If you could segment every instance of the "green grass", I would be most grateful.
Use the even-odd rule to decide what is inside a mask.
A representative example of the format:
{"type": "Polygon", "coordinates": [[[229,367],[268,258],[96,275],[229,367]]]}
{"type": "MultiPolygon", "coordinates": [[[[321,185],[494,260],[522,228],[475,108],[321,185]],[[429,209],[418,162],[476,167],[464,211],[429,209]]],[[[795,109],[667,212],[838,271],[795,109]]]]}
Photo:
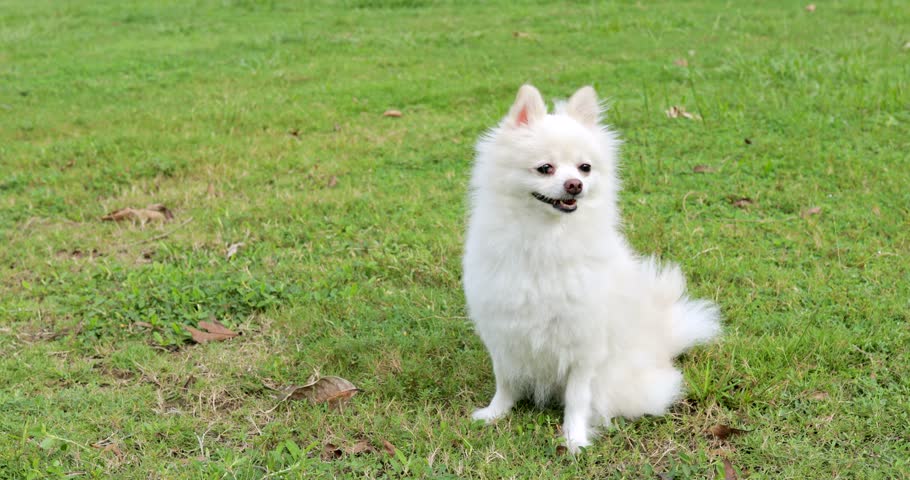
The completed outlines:
{"type": "Polygon", "coordinates": [[[484,478],[722,478],[724,459],[748,478],[909,478],[910,465],[910,84],[910,3],[898,1],[821,1],[813,14],[795,2],[578,2],[559,5],[504,2],[362,1],[29,2],[2,0],[0,15],[0,478],[293,478],[353,477],[484,478]],[[567,95],[588,83],[612,101],[609,120],[625,137],[622,203],[628,235],[636,248],[682,263],[695,295],[715,299],[725,311],[725,338],[680,359],[689,386],[686,398],[667,416],[620,423],[579,458],[557,455],[559,409],[541,411],[525,406],[490,428],[470,423],[468,413],[488,400],[494,387],[489,361],[466,316],[459,281],[465,190],[475,139],[504,114],[521,82],[532,81],[548,97],[567,95]],[[268,387],[303,383],[314,370],[347,378],[364,390],[341,410],[299,402],[277,403],[268,387]],[[177,217],[163,226],[100,222],[109,210],[164,202],[177,217]],[[213,315],[244,335],[224,343],[191,345],[185,327],[213,315]],[[348,448],[362,439],[395,444],[397,452],[321,458],[326,443],[348,448]],[[705,438],[707,427],[725,423],[749,431],[722,441],[705,438]],[[704,120],[668,119],[663,112],[682,104],[704,120]],[[236,241],[246,244],[231,260],[224,253],[236,241]],[[106,438],[121,453],[93,446],[106,438]],[[400,109],[402,118],[383,118],[386,109],[400,109]]]}

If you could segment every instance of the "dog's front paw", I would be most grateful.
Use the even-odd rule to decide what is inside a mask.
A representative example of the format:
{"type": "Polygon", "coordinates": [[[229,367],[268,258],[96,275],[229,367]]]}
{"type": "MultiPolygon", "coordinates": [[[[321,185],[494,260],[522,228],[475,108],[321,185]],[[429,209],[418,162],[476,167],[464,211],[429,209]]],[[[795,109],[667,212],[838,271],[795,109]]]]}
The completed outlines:
{"type": "Polygon", "coordinates": [[[566,438],[566,445],[568,452],[574,455],[580,453],[581,453],[582,449],[591,446],[591,441],[585,438],[579,439],[566,438]]]}
{"type": "Polygon", "coordinates": [[[580,453],[582,448],[588,447],[591,445],[589,429],[569,426],[564,426],[564,435],[566,446],[569,452],[573,454],[580,453]]]}
{"type": "Polygon", "coordinates": [[[490,423],[496,419],[501,417],[508,413],[508,410],[503,410],[492,405],[487,407],[474,411],[471,416],[473,420],[478,421],[483,421],[486,423],[490,423]]]}

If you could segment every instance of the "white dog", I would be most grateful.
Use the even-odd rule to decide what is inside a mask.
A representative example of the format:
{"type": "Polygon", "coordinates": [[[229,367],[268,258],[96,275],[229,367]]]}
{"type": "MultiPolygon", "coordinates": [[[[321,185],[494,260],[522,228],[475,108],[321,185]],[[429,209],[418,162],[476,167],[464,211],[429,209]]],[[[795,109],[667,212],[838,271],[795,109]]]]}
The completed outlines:
{"type": "Polygon", "coordinates": [[[593,87],[583,87],[550,115],[538,89],[525,84],[504,120],[480,139],[471,182],[471,209],[464,256],[464,286],[470,315],[491,356],[497,387],[490,405],[474,412],[473,418],[489,422],[508,413],[518,399],[531,396],[539,405],[556,400],[565,404],[563,431],[570,452],[590,444],[593,428],[609,425],[610,418],[662,414],[682,393],[682,374],[673,366],[673,358],[695,344],[709,340],[719,333],[719,311],[713,303],[685,297],[685,279],[678,266],[661,266],[654,260],[636,256],[622,235],[618,205],[617,150],[620,142],[614,133],[599,123],[602,110],[593,87]]]}

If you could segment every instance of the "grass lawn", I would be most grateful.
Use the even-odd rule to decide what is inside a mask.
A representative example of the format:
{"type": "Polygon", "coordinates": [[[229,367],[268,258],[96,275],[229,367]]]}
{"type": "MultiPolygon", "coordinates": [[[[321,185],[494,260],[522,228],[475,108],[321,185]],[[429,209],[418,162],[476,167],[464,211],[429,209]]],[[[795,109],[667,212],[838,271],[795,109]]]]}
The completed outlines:
{"type": "Polygon", "coordinates": [[[190,2],[0,0],[0,478],[734,478],[910,478],[910,2],[819,1],[813,12],[798,2],[510,2],[201,0],[190,2]],[[725,337],[680,359],[688,384],[686,397],[666,417],[621,421],[578,458],[558,454],[560,409],[538,410],[526,405],[489,428],[469,421],[469,413],[489,400],[494,387],[489,359],[466,316],[459,280],[467,181],[475,139],[504,115],[520,84],[529,80],[551,99],[590,83],[612,103],[607,120],[622,133],[625,229],[636,248],[683,264],[693,295],[715,299],[724,309],[725,337]],[[341,408],[277,398],[273,388],[304,384],[314,371],[346,378],[363,390],[341,408]],[[108,211],[164,203],[175,218],[146,224],[100,221],[108,211]],[[241,337],[194,345],[186,328],[214,316],[241,337]],[[719,424],[746,431],[722,440],[705,433],[719,424]],[[701,119],[667,118],[670,106],[681,106],[701,119]]]}

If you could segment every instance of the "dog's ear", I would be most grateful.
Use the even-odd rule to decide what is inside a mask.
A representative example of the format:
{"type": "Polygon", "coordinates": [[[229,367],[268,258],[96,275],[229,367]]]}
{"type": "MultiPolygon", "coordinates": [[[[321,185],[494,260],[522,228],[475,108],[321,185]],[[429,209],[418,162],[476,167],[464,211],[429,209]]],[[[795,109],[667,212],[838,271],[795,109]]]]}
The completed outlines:
{"type": "Polygon", "coordinates": [[[517,127],[521,127],[529,125],[544,117],[547,113],[546,106],[540,93],[536,88],[528,84],[524,84],[519,90],[515,101],[511,108],[507,117],[507,122],[510,126],[517,127]]]}
{"type": "Polygon", "coordinates": [[[571,96],[566,106],[566,112],[568,115],[584,125],[591,127],[595,126],[600,121],[601,109],[595,90],[590,86],[585,86],[580,89],[571,96]]]}

